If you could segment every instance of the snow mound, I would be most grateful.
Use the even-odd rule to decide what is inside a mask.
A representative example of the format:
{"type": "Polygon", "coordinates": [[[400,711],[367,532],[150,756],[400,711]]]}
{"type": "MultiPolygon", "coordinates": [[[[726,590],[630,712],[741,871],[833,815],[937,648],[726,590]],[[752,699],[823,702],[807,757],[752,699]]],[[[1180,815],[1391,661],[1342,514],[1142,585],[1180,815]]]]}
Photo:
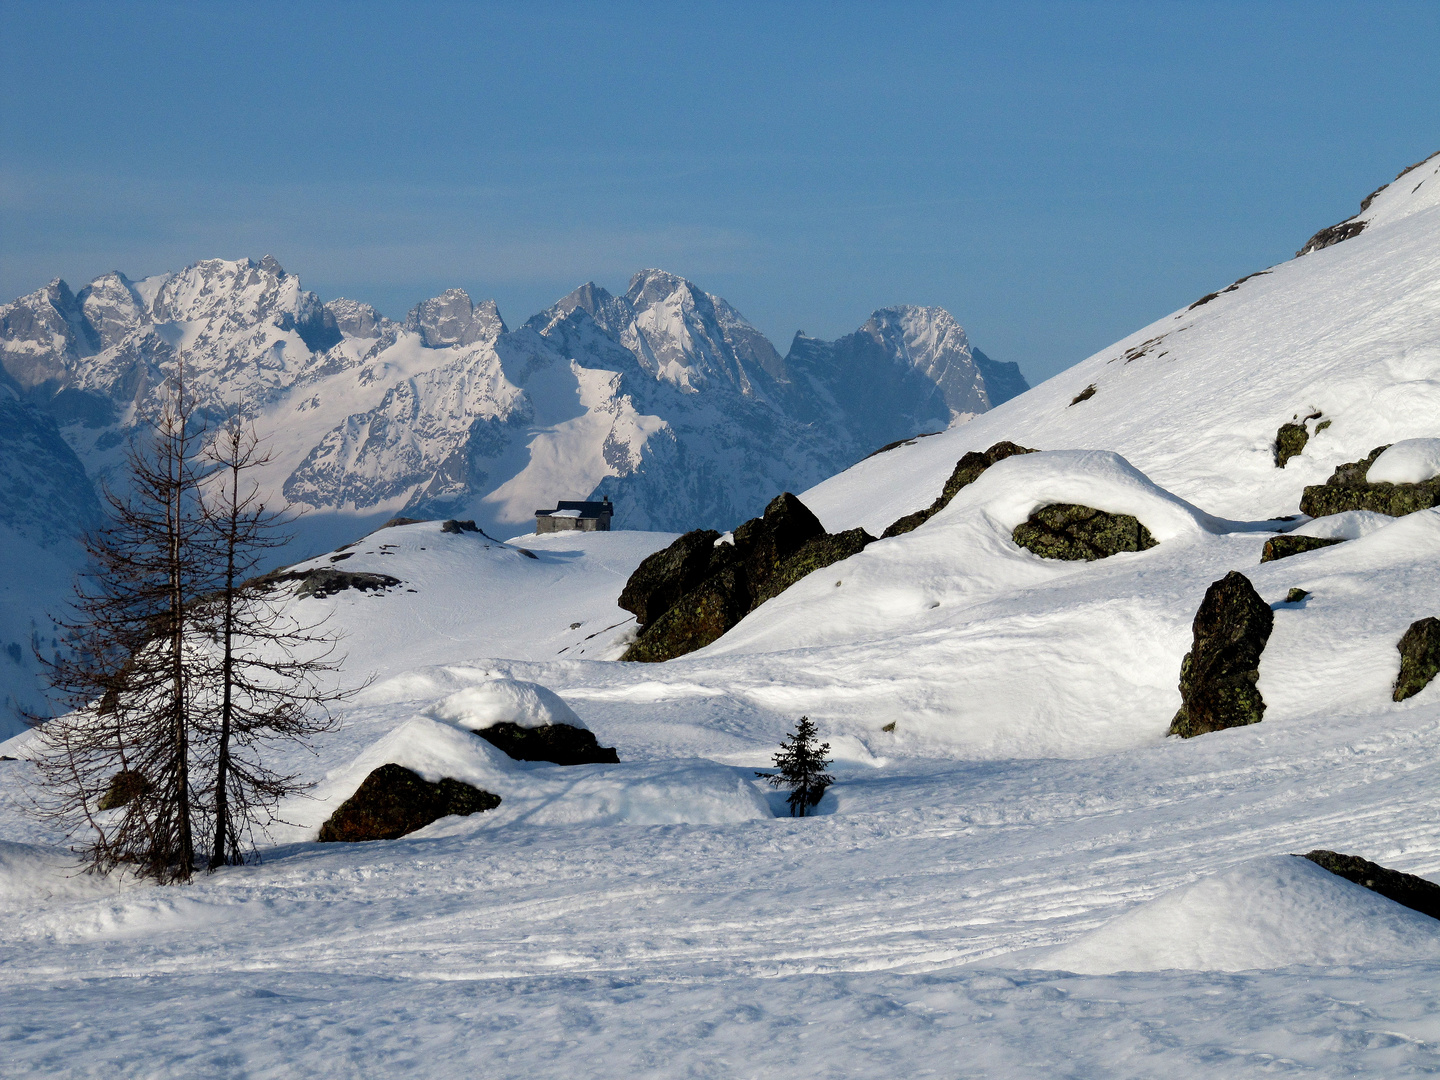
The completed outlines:
{"type": "Polygon", "coordinates": [[[404,722],[362,751],[351,763],[329,773],[310,794],[286,806],[282,816],[292,825],[280,838],[294,841],[314,839],[320,825],[352,794],[373,770],[389,762],[407,767],[431,783],[450,777],[501,796],[501,807],[469,818],[443,819],[416,834],[430,836],[522,823],[537,825],[726,823],[772,817],[768,804],[742,772],[703,760],[564,766],[516,762],[484,740],[460,728],[419,715],[404,722]]]}
{"type": "Polygon", "coordinates": [[[1293,530],[1292,535],[1353,540],[1367,536],[1393,523],[1396,519],[1390,516],[1369,511],[1348,511],[1311,520],[1293,530]]]}
{"type": "Polygon", "coordinates": [[[1440,476],[1440,438],[1413,438],[1396,442],[1383,452],[1370,467],[1366,475],[1367,481],[1371,483],[1421,483],[1440,476]]]}
{"type": "Polygon", "coordinates": [[[1054,503],[1078,504],[1117,514],[1129,514],[1139,519],[1158,541],[1204,532],[1223,533],[1242,527],[1237,523],[1215,518],[1153,482],[1117,452],[1092,450],[1063,450],[1013,456],[989,468],[973,483],[961,491],[933,521],[964,513],[969,508],[979,508],[1008,531],[1027,519],[1035,509],[1054,503]]]}
{"type": "Polygon", "coordinates": [[[512,723],[525,728],[535,728],[553,724],[564,724],[585,730],[586,725],[556,693],[537,683],[502,678],[465,688],[447,697],[433,707],[430,713],[438,719],[473,729],[484,728],[500,723],[512,723]]]}
{"type": "Polygon", "coordinates": [[[1440,923],[1327,871],[1303,858],[1284,855],[1257,858],[1153,899],[1074,942],[1027,958],[1026,966],[1089,974],[1176,969],[1233,971],[1301,965],[1340,965],[1440,958],[1440,923]]]}

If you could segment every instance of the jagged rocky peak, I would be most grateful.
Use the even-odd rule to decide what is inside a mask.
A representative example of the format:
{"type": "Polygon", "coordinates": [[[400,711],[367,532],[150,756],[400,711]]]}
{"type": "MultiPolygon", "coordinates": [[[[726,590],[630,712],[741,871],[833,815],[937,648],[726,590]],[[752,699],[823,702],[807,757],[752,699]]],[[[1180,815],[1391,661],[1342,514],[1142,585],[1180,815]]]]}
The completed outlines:
{"type": "Polygon", "coordinates": [[[108,348],[120,342],[126,335],[145,323],[147,316],[146,305],[133,283],[123,273],[113,271],[95,279],[79,293],[77,298],[86,319],[98,337],[101,348],[108,348]]]}
{"type": "Polygon", "coordinates": [[[408,331],[418,333],[427,347],[440,348],[469,345],[482,341],[492,341],[508,331],[493,300],[486,300],[476,305],[465,290],[452,287],[439,296],[424,301],[411,310],[403,327],[408,331]]]}
{"type": "Polygon", "coordinates": [[[57,389],[68,381],[69,363],[99,351],[99,337],[88,323],[76,297],[65,281],[57,277],[43,287],[0,308],[0,362],[9,381],[21,391],[29,393],[57,389]]]}
{"type": "Polygon", "coordinates": [[[295,330],[309,349],[322,352],[342,340],[333,316],[315,294],[302,289],[298,278],[286,272],[273,256],[267,255],[258,263],[251,259],[235,260],[214,259],[198,261],[167,280],[159,287],[149,313],[153,322],[208,322],[217,330],[269,322],[283,330],[295,330]]]}
{"type": "Polygon", "coordinates": [[[702,290],[684,278],[662,270],[646,269],[633,276],[624,298],[633,312],[630,329],[621,339],[657,376],[688,390],[698,390],[718,382],[727,383],[746,396],[765,396],[765,383],[784,378],[784,362],[769,341],[726,301],[702,290]]]}
{"type": "Polygon", "coordinates": [[[365,339],[374,339],[380,337],[393,323],[371,305],[346,298],[337,298],[324,304],[335,320],[338,329],[344,336],[365,339]]]}
{"type": "MultiPolygon", "coordinates": [[[[877,310],[857,331],[831,342],[797,333],[785,362],[794,384],[810,388],[814,421],[823,418],[826,406],[856,418],[863,432],[865,417],[908,417],[915,431],[942,428],[954,421],[981,413],[1029,388],[1015,364],[999,364],[973,349],[961,324],[944,308],[901,305],[877,310]]],[[[870,438],[882,433],[877,426],[870,438]]]]}

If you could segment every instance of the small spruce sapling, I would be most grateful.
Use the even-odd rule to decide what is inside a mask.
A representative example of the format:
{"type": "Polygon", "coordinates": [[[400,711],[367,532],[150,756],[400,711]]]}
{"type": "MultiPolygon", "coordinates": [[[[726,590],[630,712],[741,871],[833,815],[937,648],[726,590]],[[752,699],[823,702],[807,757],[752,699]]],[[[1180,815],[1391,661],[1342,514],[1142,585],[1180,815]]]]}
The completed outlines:
{"type": "Polygon", "coordinates": [[[802,716],[798,722],[794,732],[782,740],[781,749],[773,757],[778,774],[757,772],[756,776],[765,777],[773,787],[789,786],[792,790],[787,800],[792,816],[806,816],[809,808],[819,803],[827,787],[834,783],[834,778],[823,770],[832,763],[826,757],[830,750],[829,743],[815,744],[817,729],[808,717],[802,716]]]}

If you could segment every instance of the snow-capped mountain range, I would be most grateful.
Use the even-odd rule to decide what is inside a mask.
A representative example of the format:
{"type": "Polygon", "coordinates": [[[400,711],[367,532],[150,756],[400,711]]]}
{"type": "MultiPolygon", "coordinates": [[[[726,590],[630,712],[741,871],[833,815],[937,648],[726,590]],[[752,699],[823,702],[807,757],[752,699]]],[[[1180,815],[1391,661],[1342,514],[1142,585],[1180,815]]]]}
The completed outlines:
{"type": "Polygon", "coordinates": [[[663,270],[640,271],[622,297],[588,283],[512,331],[494,305],[454,288],[416,306],[402,323],[347,298],[323,303],[271,257],[258,261],[205,260],[172,274],[135,281],[110,272],[75,293],[60,279],[0,309],[2,384],[52,416],[93,476],[113,471],[126,434],[179,364],[203,411],[215,415],[237,403],[256,416],[276,456],[267,483],[343,535],[395,514],[465,516],[506,535],[522,531],[537,507],[594,494],[615,500],[617,528],[729,527],[758,511],[778,490],[808,487],[888,442],[967,419],[1027,388],[1015,364],[997,364],[972,348],[960,324],[943,308],[897,307],[877,311],[858,332],[830,343],[798,335],[787,358],[725,301],[663,270]]]}

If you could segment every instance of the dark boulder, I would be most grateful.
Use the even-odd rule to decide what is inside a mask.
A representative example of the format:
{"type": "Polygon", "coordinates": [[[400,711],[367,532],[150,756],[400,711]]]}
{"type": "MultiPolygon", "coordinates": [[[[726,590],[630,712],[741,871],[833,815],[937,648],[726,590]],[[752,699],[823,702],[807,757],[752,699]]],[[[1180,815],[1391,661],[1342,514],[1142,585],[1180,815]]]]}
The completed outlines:
{"type": "Polygon", "coordinates": [[[441,533],[458,534],[466,532],[479,533],[481,532],[474,520],[460,520],[450,519],[442,522],[441,533]]]}
{"type": "Polygon", "coordinates": [[[711,573],[711,563],[720,534],[713,530],[694,530],[684,534],[666,548],[647,557],[630,576],[619,598],[619,606],[635,614],[640,626],[648,626],[666,611],[683,595],[695,587],[711,573]]]}
{"type": "Polygon", "coordinates": [[[1016,544],[1048,559],[1093,561],[1119,553],[1143,551],[1156,546],[1157,542],[1143,524],[1133,515],[1115,514],[1076,504],[1050,504],[1034,511],[1026,521],[1015,527],[1012,534],[1016,544]]]}
{"type": "Polygon", "coordinates": [[[619,763],[618,754],[614,748],[600,746],[591,731],[568,724],[558,723],[529,728],[506,721],[473,732],[516,760],[549,762],[565,766],[575,765],[619,763]]]}
{"type": "Polygon", "coordinates": [[[381,766],[369,774],[356,791],[321,827],[318,838],[322,842],[352,842],[399,838],[446,816],[466,816],[495,808],[501,801],[499,796],[454,779],[445,778],[436,783],[427,782],[410,769],[392,763],[381,766]]]}
{"type": "Polygon", "coordinates": [[[1300,423],[1285,423],[1278,429],[1275,442],[1274,459],[1277,467],[1284,468],[1290,459],[1301,454],[1309,439],[1309,433],[1304,422],[1300,423]]]}
{"type": "Polygon", "coordinates": [[[751,595],[743,567],[732,566],[708,578],[683,596],[657,619],[645,628],[622,657],[625,661],[660,662],[684,655],[711,643],[737,624],[750,611],[751,595]]]}
{"type": "MultiPolygon", "coordinates": [[[[1093,383],[1088,385],[1072,399],[1070,406],[1076,405],[1092,398],[1097,391],[1097,385],[1093,383]]],[[[1197,302],[1197,304],[1191,306],[1197,306],[1202,303],[1208,302],[1208,299],[1212,299],[1215,294],[1210,297],[1197,302]]]]}
{"type": "Polygon", "coordinates": [[[142,774],[135,770],[123,769],[113,776],[105,792],[97,804],[97,810],[106,811],[121,808],[149,792],[151,785],[142,774]]]}
{"type": "Polygon", "coordinates": [[[1339,465],[1325,484],[1306,486],[1300,504],[1301,511],[1314,518],[1354,510],[1365,510],[1397,517],[1440,505],[1440,478],[1414,484],[1370,483],[1366,479],[1369,468],[1384,451],[1389,448],[1388,444],[1376,448],[1364,459],[1339,465]]]}
{"type": "Polygon", "coordinates": [[[746,582],[751,590],[751,599],[747,609],[754,606],[754,596],[776,572],[782,563],[796,553],[810,540],[826,535],[823,525],[797,497],[787,492],[773,499],[761,517],[748,520],[734,530],[733,554],[738,564],[744,568],[746,582]]]}
{"type": "Polygon", "coordinates": [[[1440,919],[1440,885],[1423,878],[1384,867],[1359,857],[1318,848],[1301,856],[1330,872],[1380,894],[1397,903],[1433,918],[1440,919]]]}
{"type": "MultiPolygon", "coordinates": [[[[796,496],[787,492],[773,499],[761,517],[748,520],[733,531],[733,543],[715,544],[719,534],[702,530],[687,534],[668,548],[643,562],[622,591],[621,605],[643,617],[641,633],[624,654],[623,660],[654,662],[668,660],[703,647],[727,632],[764,598],[777,594],[769,584],[808,543],[827,537],[822,524],[796,496]]],[[[817,548],[808,559],[818,567],[823,556],[817,548]]]]}
{"type": "Polygon", "coordinates": [[[1426,617],[1413,623],[1399,641],[1397,647],[1401,655],[1401,667],[1393,692],[1393,699],[1398,702],[1417,694],[1429,684],[1440,670],[1440,619],[1426,617]]]}
{"type": "Polygon", "coordinates": [[[811,573],[858,553],[875,540],[862,527],[835,534],[827,534],[811,538],[797,552],[781,562],[774,573],[754,594],[754,607],[764,603],[811,573]]]}
{"type": "Polygon", "coordinates": [[[928,508],[903,516],[888,526],[881,537],[888,538],[912,531],[946,506],[960,490],[972,483],[991,466],[1008,457],[1037,452],[1009,441],[1003,441],[993,445],[984,452],[969,451],[959,460],[939,495],[928,508]]]}
{"type": "Polygon", "coordinates": [[[1280,559],[1345,542],[1343,538],[1329,538],[1288,535],[1281,535],[1268,540],[1263,548],[1260,561],[1263,563],[1280,559]]]}
{"type": "Polygon", "coordinates": [[[1265,704],[1257,688],[1259,660],[1273,627],[1274,614],[1245,576],[1234,570],[1209,587],[1193,621],[1193,649],[1183,659],[1180,680],[1182,705],[1172,722],[1168,733],[1187,738],[1217,730],[1257,723],[1263,719],[1265,704]]]}

